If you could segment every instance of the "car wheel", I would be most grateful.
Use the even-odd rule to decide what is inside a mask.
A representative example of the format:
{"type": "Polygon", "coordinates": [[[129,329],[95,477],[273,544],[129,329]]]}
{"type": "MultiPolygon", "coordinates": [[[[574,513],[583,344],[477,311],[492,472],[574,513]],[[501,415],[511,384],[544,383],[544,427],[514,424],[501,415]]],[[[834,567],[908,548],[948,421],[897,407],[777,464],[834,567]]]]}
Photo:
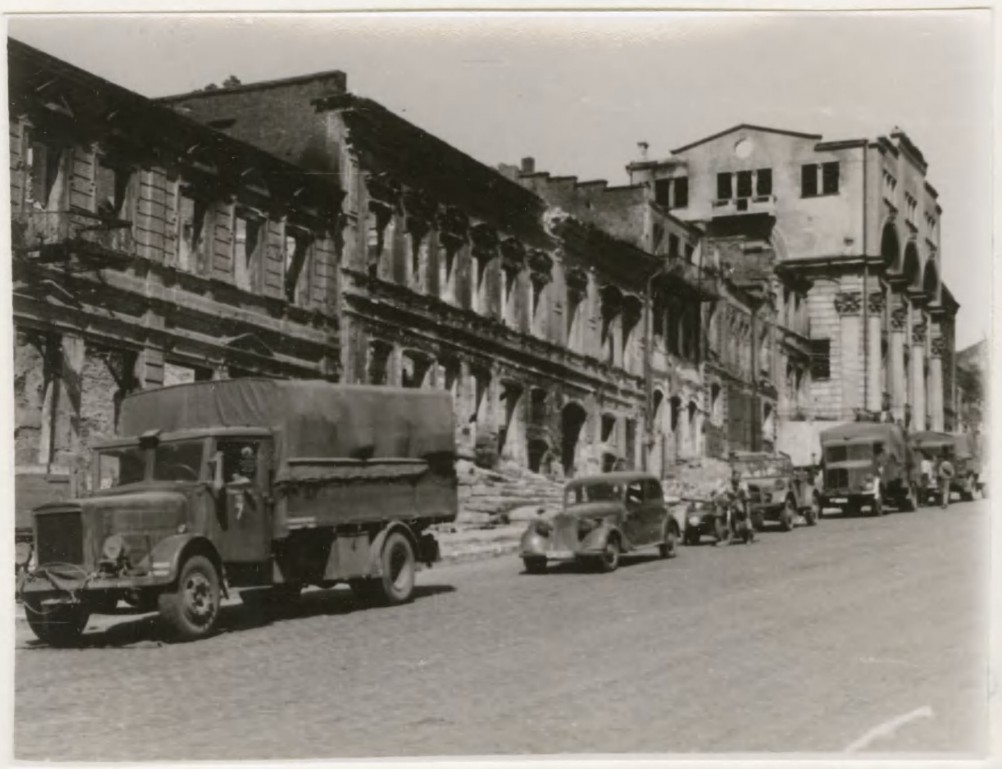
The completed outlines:
{"type": "Polygon", "coordinates": [[[534,556],[532,557],[523,557],[523,561],[525,572],[529,574],[545,574],[547,569],[547,560],[543,557],[534,556]]]}
{"type": "Polygon", "coordinates": [[[171,636],[180,641],[191,641],[210,635],[215,628],[220,608],[220,581],[216,568],[206,556],[196,555],[187,559],[182,566],[174,589],[160,594],[157,604],[160,616],[171,636]]]}
{"type": "Polygon", "coordinates": [[[615,537],[609,537],[606,542],[602,552],[598,559],[598,563],[600,571],[607,573],[613,572],[618,568],[621,554],[621,548],[619,540],[615,537]]]}
{"type": "Polygon", "coordinates": [[[89,612],[81,605],[62,604],[46,607],[34,600],[28,599],[24,601],[26,617],[29,627],[38,639],[54,647],[67,647],[77,644],[89,618],[89,612]]]}
{"type": "Polygon", "coordinates": [[[780,523],[782,530],[788,532],[794,530],[797,511],[793,499],[788,497],[780,514],[780,523]]]}
{"type": "Polygon", "coordinates": [[[678,535],[673,527],[669,527],[666,533],[664,541],[658,546],[659,552],[661,558],[674,558],[677,554],[678,535]]]}

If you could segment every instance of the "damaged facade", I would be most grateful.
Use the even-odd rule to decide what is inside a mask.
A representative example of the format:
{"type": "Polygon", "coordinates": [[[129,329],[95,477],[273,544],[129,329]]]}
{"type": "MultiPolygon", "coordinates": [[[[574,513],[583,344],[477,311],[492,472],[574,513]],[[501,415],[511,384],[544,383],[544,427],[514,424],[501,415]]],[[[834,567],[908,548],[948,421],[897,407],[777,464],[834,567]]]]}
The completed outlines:
{"type": "Polygon", "coordinates": [[[114,434],[120,400],[133,389],[194,380],[251,375],[337,379],[340,368],[337,276],[342,190],[335,181],[303,173],[301,169],[23,44],[10,39],[10,169],[13,288],[16,498],[19,517],[40,502],[72,493],[87,480],[88,445],[114,434]]]}
{"type": "Polygon", "coordinates": [[[489,168],[370,100],[348,93],[345,73],[332,72],[150,100],[10,40],[10,126],[14,296],[17,496],[19,512],[60,494],[83,477],[89,443],[114,433],[118,402],[129,390],[198,379],[258,375],[446,389],[454,395],[459,451],[484,463],[508,462],[559,477],[617,467],[645,467],[664,476],[675,463],[742,449],[780,448],[807,462],[822,420],[850,420],[858,410],[885,410],[911,424],[950,429],[953,420],[952,329],[957,306],[939,279],[939,210],[919,151],[900,133],[872,142],[822,143],[821,137],[743,126],[680,149],[668,160],[632,163],[627,187],[538,173],[533,166],[489,168]]]}
{"type": "Polygon", "coordinates": [[[669,198],[677,188],[685,191],[683,203],[671,206],[676,217],[706,226],[705,250],[718,256],[735,275],[756,273],[768,325],[778,344],[770,367],[777,396],[774,411],[767,413],[763,402],[752,416],[767,434],[772,426],[777,447],[806,462],[826,421],[847,421],[866,414],[900,421],[912,430],[955,430],[956,422],[954,326],[958,305],[941,280],[940,226],[942,213],[921,152],[901,130],[875,140],[825,141],[818,135],[742,125],[679,148],[666,161],[632,163],[628,168],[632,182],[648,183],[654,195],[669,198]]]}

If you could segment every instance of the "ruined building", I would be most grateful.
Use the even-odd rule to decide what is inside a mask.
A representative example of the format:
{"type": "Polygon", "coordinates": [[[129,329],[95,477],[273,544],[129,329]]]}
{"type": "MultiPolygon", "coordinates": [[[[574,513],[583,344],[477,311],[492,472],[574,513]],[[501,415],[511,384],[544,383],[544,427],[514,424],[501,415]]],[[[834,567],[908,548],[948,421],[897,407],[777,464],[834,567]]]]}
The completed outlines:
{"type": "Polygon", "coordinates": [[[824,141],[820,135],[742,125],[676,149],[665,161],[640,161],[627,166],[632,182],[648,184],[654,198],[665,201],[675,217],[705,226],[704,250],[756,285],[767,319],[759,332],[772,334],[776,353],[768,358],[777,394],[775,409],[766,413],[767,402],[756,402],[751,418],[761,424],[763,436],[774,433],[776,446],[807,462],[824,421],[848,421],[862,414],[881,414],[916,429],[953,430],[956,424],[954,325],[958,305],[941,280],[940,226],[942,213],[921,152],[901,130],[874,140],[824,141]]]}
{"type": "Polygon", "coordinates": [[[133,389],[193,380],[248,375],[337,378],[340,370],[337,255],[341,248],[343,190],[335,179],[304,173],[299,167],[182,116],[176,112],[14,40],[9,40],[10,114],[10,165],[14,346],[16,496],[19,515],[40,502],[72,493],[74,484],[86,482],[87,445],[113,434],[121,397],[133,389]]]}

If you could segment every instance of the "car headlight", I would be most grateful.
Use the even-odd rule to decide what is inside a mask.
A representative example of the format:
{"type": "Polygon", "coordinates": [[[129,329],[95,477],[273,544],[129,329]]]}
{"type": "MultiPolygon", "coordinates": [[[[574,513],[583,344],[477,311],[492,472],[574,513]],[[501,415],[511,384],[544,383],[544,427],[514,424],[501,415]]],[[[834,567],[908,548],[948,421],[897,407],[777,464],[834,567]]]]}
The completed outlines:
{"type": "Polygon", "coordinates": [[[693,515],[688,517],[688,524],[691,526],[696,526],[700,525],[701,521],[700,516],[693,515]]]}
{"type": "Polygon", "coordinates": [[[537,519],[533,524],[533,529],[539,536],[548,537],[552,531],[552,527],[550,523],[545,520],[537,519]]]}

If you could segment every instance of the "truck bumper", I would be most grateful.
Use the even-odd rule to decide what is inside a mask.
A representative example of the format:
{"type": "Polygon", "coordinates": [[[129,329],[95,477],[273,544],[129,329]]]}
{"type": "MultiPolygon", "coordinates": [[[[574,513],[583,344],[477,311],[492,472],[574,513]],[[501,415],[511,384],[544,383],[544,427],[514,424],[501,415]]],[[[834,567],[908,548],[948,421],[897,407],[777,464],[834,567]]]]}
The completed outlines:
{"type": "Polygon", "coordinates": [[[99,577],[88,578],[84,577],[69,579],[60,576],[50,577],[38,572],[23,574],[17,586],[17,594],[23,599],[43,601],[77,602],[91,596],[112,593],[124,594],[131,591],[163,587],[171,583],[170,578],[157,576],[99,577]]]}

